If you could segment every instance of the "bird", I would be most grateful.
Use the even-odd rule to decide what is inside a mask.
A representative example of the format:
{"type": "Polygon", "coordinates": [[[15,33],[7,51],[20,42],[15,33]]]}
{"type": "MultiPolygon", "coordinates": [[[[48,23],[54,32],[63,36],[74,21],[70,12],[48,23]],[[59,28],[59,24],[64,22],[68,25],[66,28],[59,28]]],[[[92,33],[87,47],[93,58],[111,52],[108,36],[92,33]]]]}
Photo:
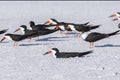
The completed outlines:
{"type": "Polygon", "coordinates": [[[109,16],[110,17],[120,17],[120,12],[115,12],[115,13],[109,16]]]}
{"type": "Polygon", "coordinates": [[[106,33],[92,32],[88,34],[87,32],[82,32],[81,36],[82,38],[83,39],[88,42],[90,43],[90,48],[93,48],[93,43],[102,39],[107,38],[114,35],[118,34],[118,33],[120,30],[118,30],[116,31],[111,33],[107,33],[106,35],[106,33]]]}
{"type": "Polygon", "coordinates": [[[77,24],[65,22],[59,22],[55,19],[52,18],[50,19],[43,24],[50,25],[86,25],[90,23],[88,22],[87,22],[83,24],[77,24]]]}
{"type": "Polygon", "coordinates": [[[14,46],[15,46],[18,44],[16,43],[25,39],[27,39],[36,34],[37,33],[29,34],[31,35],[26,35],[14,34],[8,33],[6,34],[2,37],[2,38],[0,42],[4,41],[6,39],[15,41],[14,42],[14,46]]]}
{"type": "Polygon", "coordinates": [[[34,21],[30,21],[29,23],[31,28],[33,29],[31,30],[38,30],[39,31],[44,30],[48,27],[57,26],[55,25],[49,25],[41,24],[35,25],[35,22],[34,21]]]}
{"type": "Polygon", "coordinates": [[[1,34],[5,33],[5,31],[6,33],[8,29],[3,29],[5,30],[1,30],[0,33],[1,34]]]}
{"type": "Polygon", "coordinates": [[[101,26],[102,25],[94,25],[96,26],[90,25],[83,25],[79,26],[69,25],[65,28],[72,30],[73,31],[86,32],[91,31],[89,30],[95,29],[101,26]]]}
{"type": "Polygon", "coordinates": [[[82,57],[93,52],[93,50],[84,52],[59,52],[58,48],[52,48],[52,49],[42,55],[52,54],[54,56],[52,57],[59,58],[68,58],[73,57],[71,58],[76,57],[82,57]]]}
{"type": "Polygon", "coordinates": [[[30,41],[31,43],[32,38],[37,37],[44,35],[45,35],[58,31],[54,29],[53,30],[51,29],[52,30],[46,29],[45,29],[42,31],[35,30],[31,30],[27,29],[27,26],[25,25],[21,25],[19,28],[14,31],[15,32],[19,30],[21,30],[25,36],[26,35],[34,34],[34,35],[31,36],[30,41]],[[37,34],[35,34],[35,33],[36,33],[37,34]]]}

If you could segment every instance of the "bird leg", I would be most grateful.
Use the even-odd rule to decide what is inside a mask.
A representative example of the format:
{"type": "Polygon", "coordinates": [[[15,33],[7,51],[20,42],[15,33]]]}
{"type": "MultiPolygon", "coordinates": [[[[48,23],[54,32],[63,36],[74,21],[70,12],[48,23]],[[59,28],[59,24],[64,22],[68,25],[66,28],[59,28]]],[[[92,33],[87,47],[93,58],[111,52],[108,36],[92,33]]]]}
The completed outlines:
{"type": "Polygon", "coordinates": [[[62,34],[62,31],[59,31],[60,34],[62,34]]]}
{"type": "Polygon", "coordinates": [[[29,42],[32,42],[32,38],[30,38],[29,42]]]}
{"type": "Polygon", "coordinates": [[[17,46],[17,42],[14,41],[14,46],[17,46]]]}
{"type": "Polygon", "coordinates": [[[68,30],[66,33],[66,35],[70,34],[68,30]]]}
{"type": "Polygon", "coordinates": [[[90,48],[93,48],[93,42],[90,42],[90,48]]]}

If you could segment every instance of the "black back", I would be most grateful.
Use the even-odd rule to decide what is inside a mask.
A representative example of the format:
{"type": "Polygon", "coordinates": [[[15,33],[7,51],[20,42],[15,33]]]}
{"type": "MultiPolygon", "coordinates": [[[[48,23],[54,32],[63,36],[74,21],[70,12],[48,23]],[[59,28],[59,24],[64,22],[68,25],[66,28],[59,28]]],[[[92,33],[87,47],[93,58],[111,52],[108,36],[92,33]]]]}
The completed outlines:
{"type": "Polygon", "coordinates": [[[84,52],[63,52],[57,53],[55,54],[57,58],[64,58],[77,57],[82,57],[93,52],[94,51],[88,51],[84,52]]]}

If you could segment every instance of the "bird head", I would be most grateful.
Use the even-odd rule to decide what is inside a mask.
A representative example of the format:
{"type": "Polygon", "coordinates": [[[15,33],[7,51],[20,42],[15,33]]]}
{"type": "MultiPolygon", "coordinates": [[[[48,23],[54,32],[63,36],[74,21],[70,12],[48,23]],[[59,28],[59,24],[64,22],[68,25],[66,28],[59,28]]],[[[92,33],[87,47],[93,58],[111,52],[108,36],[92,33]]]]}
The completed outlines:
{"type": "Polygon", "coordinates": [[[120,12],[116,12],[109,17],[119,17],[120,16],[120,12]]]}
{"type": "Polygon", "coordinates": [[[1,42],[7,39],[10,40],[12,40],[10,36],[12,35],[8,33],[9,34],[5,34],[5,36],[3,36],[0,42],[1,42]]]}
{"type": "Polygon", "coordinates": [[[45,53],[43,55],[51,54],[56,55],[54,54],[59,53],[59,50],[56,48],[51,48],[53,49],[49,50],[45,53]]]}
{"type": "Polygon", "coordinates": [[[21,25],[21,26],[17,28],[14,32],[14,33],[20,30],[24,33],[25,30],[27,30],[27,26],[25,25],[21,25]]]}
{"type": "Polygon", "coordinates": [[[49,20],[44,23],[44,24],[51,25],[56,25],[58,22],[54,19],[49,19],[49,20]]]}
{"type": "Polygon", "coordinates": [[[74,25],[67,25],[66,29],[69,30],[75,31],[75,29],[74,25]]]}

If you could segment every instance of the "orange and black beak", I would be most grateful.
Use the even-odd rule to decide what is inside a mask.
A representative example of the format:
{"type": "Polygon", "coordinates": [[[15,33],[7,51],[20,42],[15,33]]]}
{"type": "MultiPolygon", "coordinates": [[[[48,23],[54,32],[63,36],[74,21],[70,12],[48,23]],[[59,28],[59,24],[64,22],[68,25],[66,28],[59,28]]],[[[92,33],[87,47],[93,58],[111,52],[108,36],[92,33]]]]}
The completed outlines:
{"type": "Polygon", "coordinates": [[[112,20],[115,21],[119,20],[119,18],[115,18],[115,19],[112,20]]]}
{"type": "Polygon", "coordinates": [[[53,24],[49,19],[48,21],[43,24],[47,24],[52,25],[53,24]]]}
{"type": "Polygon", "coordinates": [[[66,29],[70,29],[70,28],[69,24],[66,28],[66,29]]]}
{"type": "Polygon", "coordinates": [[[22,29],[20,27],[14,31],[14,33],[22,29]]]}
{"type": "Polygon", "coordinates": [[[6,39],[5,35],[1,40],[0,42],[1,42],[6,39]]]}
{"type": "Polygon", "coordinates": [[[56,30],[60,29],[60,26],[56,26],[55,28],[56,30]]]}
{"type": "Polygon", "coordinates": [[[115,13],[110,16],[108,17],[113,17],[117,16],[117,13],[115,13]]]}
{"type": "Polygon", "coordinates": [[[52,51],[50,50],[44,54],[42,55],[52,54],[52,51]]]}

